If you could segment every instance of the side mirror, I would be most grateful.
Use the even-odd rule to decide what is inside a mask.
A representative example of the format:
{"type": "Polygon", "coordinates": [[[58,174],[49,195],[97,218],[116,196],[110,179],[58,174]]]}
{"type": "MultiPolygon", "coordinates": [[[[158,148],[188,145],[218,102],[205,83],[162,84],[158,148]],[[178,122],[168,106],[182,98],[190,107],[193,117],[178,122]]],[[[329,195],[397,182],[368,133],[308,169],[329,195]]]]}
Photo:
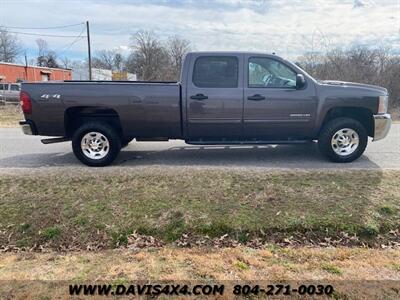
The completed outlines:
{"type": "Polygon", "coordinates": [[[304,76],[301,74],[297,74],[296,77],[296,89],[300,89],[304,87],[306,82],[304,76]]]}

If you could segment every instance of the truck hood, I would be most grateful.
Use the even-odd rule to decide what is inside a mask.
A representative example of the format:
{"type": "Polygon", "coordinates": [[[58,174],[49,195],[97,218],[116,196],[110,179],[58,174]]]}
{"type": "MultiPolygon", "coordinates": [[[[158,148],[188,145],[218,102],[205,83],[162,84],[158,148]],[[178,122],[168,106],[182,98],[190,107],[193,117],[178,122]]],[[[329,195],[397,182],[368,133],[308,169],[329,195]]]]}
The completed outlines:
{"type": "Polygon", "coordinates": [[[376,92],[384,93],[386,95],[388,92],[386,88],[374,85],[365,84],[359,83],[350,82],[331,80],[322,80],[318,81],[322,84],[327,85],[339,86],[346,87],[359,88],[376,92]]]}

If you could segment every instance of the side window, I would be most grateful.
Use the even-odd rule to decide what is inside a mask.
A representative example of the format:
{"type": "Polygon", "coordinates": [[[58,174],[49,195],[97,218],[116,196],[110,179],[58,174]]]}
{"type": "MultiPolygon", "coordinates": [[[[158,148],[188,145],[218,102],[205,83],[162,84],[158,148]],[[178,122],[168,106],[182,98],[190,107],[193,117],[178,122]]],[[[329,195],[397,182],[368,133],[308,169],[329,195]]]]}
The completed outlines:
{"type": "Polygon", "coordinates": [[[238,86],[238,58],[231,56],[204,56],[196,59],[193,72],[193,81],[194,85],[198,87],[211,88],[234,88],[238,86]]]}
{"type": "Polygon", "coordinates": [[[11,84],[11,90],[14,91],[19,91],[20,90],[20,86],[18,85],[13,84],[12,86],[11,84]]]}
{"type": "Polygon", "coordinates": [[[281,62],[274,59],[263,57],[254,57],[249,59],[248,68],[248,86],[252,87],[281,88],[296,88],[296,73],[291,69],[287,66],[281,62]]]}
{"type": "Polygon", "coordinates": [[[4,85],[0,83],[0,91],[3,90],[4,90],[4,85]]]}

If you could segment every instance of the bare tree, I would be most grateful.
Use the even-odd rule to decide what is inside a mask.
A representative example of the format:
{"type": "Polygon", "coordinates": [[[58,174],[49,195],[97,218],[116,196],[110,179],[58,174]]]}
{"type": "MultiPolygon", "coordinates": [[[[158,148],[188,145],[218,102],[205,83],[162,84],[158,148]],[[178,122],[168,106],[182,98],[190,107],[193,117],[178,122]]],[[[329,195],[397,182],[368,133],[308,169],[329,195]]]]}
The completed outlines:
{"type": "Polygon", "coordinates": [[[125,62],[125,60],[121,53],[120,53],[115,50],[101,50],[96,53],[96,55],[92,61],[92,66],[95,68],[105,69],[115,71],[113,70],[121,72],[124,68],[125,62]]]}
{"type": "Polygon", "coordinates": [[[97,51],[96,55],[93,59],[92,62],[92,66],[95,68],[105,69],[109,70],[113,70],[114,65],[113,62],[115,51],[111,50],[99,50],[101,51],[97,51]]]}
{"type": "Polygon", "coordinates": [[[167,42],[167,49],[169,56],[172,76],[175,80],[179,78],[183,60],[184,56],[190,51],[190,43],[188,40],[180,38],[180,37],[176,35],[174,36],[169,38],[167,42]]]}
{"type": "Polygon", "coordinates": [[[51,50],[48,49],[48,45],[46,41],[42,39],[37,39],[36,42],[38,48],[37,65],[43,67],[55,68],[59,68],[59,65],[57,61],[57,56],[55,52],[51,50]]]}
{"type": "Polygon", "coordinates": [[[153,81],[162,80],[168,80],[168,52],[162,44],[157,38],[153,32],[149,31],[139,31],[131,37],[133,50],[134,50],[128,58],[127,67],[130,72],[136,73],[139,78],[143,80],[153,81]]]}
{"type": "Polygon", "coordinates": [[[36,40],[36,42],[38,49],[38,57],[45,56],[47,54],[48,50],[48,45],[46,41],[40,38],[36,40]]]}
{"type": "Polygon", "coordinates": [[[47,53],[45,66],[52,68],[59,68],[60,66],[57,61],[57,56],[55,52],[54,51],[50,51],[47,53]]]}
{"type": "Polygon", "coordinates": [[[400,106],[400,87],[398,83],[400,80],[400,56],[390,55],[389,49],[372,49],[361,47],[355,47],[347,50],[339,49],[334,49],[325,53],[321,53],[317,56],[304,55],[300,58],[298,64],[316,78],[324,80],[328,79],[357,82],[379,85],[386,87],[389,91],[390,99],[390,110],[395,113],[400,106]]]}
{"type": "Polygon", "coordinates": [[[118,72],[122,72],[124,68],[125,60],[121,53],[115,53],[113,60],[113,64],[116,71],[117,70],[118,72]]]}
{"type": "Polygon", "coordinates": [[[64,68],[68,69],[72,67],[72,62],[68,57],[64,56],[64,57],[60,59],[62,64],[64,68]]]}
{"type": "Polygon", "coordinates": [[[21,50],[21,47],[16,35],[11,34],[6,30],[0,27],[0,61],[7,62],[15,62],[15,61],[19,54],[21,50]]]}

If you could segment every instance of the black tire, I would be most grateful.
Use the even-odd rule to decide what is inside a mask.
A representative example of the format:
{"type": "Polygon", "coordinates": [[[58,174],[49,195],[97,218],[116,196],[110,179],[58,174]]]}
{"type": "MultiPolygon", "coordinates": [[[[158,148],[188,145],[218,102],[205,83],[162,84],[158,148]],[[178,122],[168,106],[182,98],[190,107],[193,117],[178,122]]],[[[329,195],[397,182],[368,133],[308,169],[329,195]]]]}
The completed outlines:
{"type": "Polygon", "coordinates": [[[366,130],[364,126],[358,121],[354,119],[342,117],[331,120],[324,125],[320,133],[318,141],[318,145],[321,153],[325,156],[331,161],[335,162],[344,163],[351,162],[360,157],[364,152],[368,142],[368,135],[366,130]],[[339,130],[347,128],[354,130],[358,135],[359,143],[356,149],[351,154],[345,155],[340,155],[336,153],[332,144],[332,138],[339,130]]]}
{"type": "Polygon", "coordinates": [[[72,138],[72,148],[76,158],[86,165],[96,167],[101,167],[106,166],[112,163],[118,155],[121,149],[121,140],[120,136],[116,130],[110,125],[106,123],[102,122],[87,122],[77,129],[74,134],[72,138]],[[81,147],[81,142],[84,136],[91,132],[97,132],[103,135],[108,141],[108,153],[104,157],[100,158],[93,159],[85,155],[81,147]]]}
{"type": "Polygon", "coordinates": [[[134,138],[122,138],[121,143],[121,148],[125,148],[134,138]]]}

